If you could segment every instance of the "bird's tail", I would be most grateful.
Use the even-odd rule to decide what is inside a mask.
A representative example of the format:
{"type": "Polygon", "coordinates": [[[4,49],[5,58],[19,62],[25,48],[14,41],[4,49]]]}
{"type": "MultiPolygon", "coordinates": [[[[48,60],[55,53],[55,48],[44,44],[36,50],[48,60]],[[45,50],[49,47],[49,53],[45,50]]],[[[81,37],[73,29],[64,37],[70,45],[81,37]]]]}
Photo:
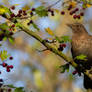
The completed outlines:
{"type": "Polygon", "coordinates": [[[91,79],[86,75],[84,73],[84,87],[87,89],[92,89],[92,79],[91,79]]]}

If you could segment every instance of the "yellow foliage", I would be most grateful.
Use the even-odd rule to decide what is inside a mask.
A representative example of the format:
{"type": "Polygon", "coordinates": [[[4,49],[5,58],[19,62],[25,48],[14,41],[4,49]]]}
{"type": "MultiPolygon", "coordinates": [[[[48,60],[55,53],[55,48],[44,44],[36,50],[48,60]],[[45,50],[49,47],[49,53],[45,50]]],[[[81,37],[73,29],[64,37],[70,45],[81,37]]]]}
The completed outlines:
{"type": "Polygon", "coordinates": [[[69,1],[69,5],[72,5],[72,7],[76,7],[77,3],[74,1],[70,2],[69,1]]]}
{"type": "Polygon", "coordinates": [[[2,8],[0,8],[0,14],[6,13],[6,9],[2,8]]]}
{"type": "Polygon", "coordinates": [[[52,30],[48,27],[49,28],[45,28],[45,30],[49,35],[53,36],[54,34],[52,30]]]}
{"type": "Polygon", "coordinates": [[[27,5],[26,5],[21,9],[25,10],[25,11],[30,9],[31,8],[27,5]]]}
{"type": "Polygon", "coordinates": [[[61,12],[57,9],[55,9],[53,10],[57,13],[61,12]]]}
{"type": "Polygon", "coordinates": [[[86,4],[86,8],[87,6],[88,8],[92,6],[91,4],[86,4]]]}

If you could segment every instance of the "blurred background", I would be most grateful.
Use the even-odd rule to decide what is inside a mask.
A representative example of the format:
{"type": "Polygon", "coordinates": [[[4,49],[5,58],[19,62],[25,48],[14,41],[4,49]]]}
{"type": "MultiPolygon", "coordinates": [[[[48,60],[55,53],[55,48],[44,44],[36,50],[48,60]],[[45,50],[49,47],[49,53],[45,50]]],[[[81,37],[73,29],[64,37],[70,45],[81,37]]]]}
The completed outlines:
{"type": "MultiPolygon", "coordinates": [[[[6,50],[15,58],[11,61],[6,61],[10,64],[12,64],[14,65],[14,69],[9,73],[6,72],[2,67],[0,68],[3,72],[0,76],[0,78],[3,78],[5,84],[12,84],[17,87],[24,87],[26,91],[27,92],[86,92],[84,88],[83,87],[83,77],[84,76],[80,77],[77,75],[72,75],[72,71],[74,71],[73,67],[72,66],[69,72],[61,73],[60,72],[59,66],[64,64],[66,63],[63,59],[49,51],[39,52],[37,51],[45,49],[45,47],[33,38],[23,32],[18,32],[14,34],[15,40],[14,44],[10,44],[8,41],[3,43],[3,45],[0,49],[1,50],[6,50]]],[[[66,26],[66,23],[73,23],[74,21],[68,13],[64,16],[62,16],[58,13],[55,13],[55,16],[43,17],[42,18],[36,17],[34,18],[34,22],[37,24],[40,29],[40,33],[39,33],[42,38],[50,37],[45,31],[44,29],[48,27],[50,27],[54,32],[57,36],[67,35],[71,36],[72,34],[71,30],[66,26]]],[[[48,6],[56,2],[56,0],[0,0],[0,4],[2,4],[8,7],[15,5],[16,7],[16,9],[12,12],[17,13],[18,10],[24,7],[30,8],[34,7],[35,8],[44,4],[46,6],[48,6]]],[[[85,15],[83,19],[79,21],[82,22],[84,24],[90,34],[91,34],[92,26],[92,8],[90,8],[85,11],[85,15]]],[[[64,49],[63,54],[64,52],[67,56],[71,56],[70,48],[70,44],[67,44],[67,47],[64,49]]],[[[62,9],[62,5],[61,7],[62,1],[63,0],[56,5],[52,7],[61,11],[62,9]]],[[[0,22],[5,22],[6,20],[0,17],[0,22]]],[[[35,30],[30,26],[29,25],[30,29],[35,30]]],[[[26,20],[25,20],[24,24],[28,21],[26,20]]]]}

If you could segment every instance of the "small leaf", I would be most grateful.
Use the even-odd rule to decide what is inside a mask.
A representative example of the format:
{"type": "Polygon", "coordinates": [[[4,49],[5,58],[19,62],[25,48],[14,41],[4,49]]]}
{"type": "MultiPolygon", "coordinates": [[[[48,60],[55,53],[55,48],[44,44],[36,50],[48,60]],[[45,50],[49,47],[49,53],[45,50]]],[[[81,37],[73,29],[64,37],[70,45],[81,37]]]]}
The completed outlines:
{"type": "Polygon", "coordinates": [[[32,23],[33,27],[39,31],[39,30],[38,26],[34,23],[32,23]]]}
{"type": "Polygon", "coordinates": [[[37,12],[35,13],[39,15],[37,16],[43,17],[48,16],[48,13],[44,6],[38,6],[40,7],[36,8],[35,12],[37,12]]]}
{"type": "Polygon", "coordinates": [[[65,42],[71,42],[71,40],[69,36],[62,36],[60,40],[60,43],[65,42]]]}
{"type": "Polygon", "coordinates": [[[92,5],[90,4],[86,4],[86,7],[90,8],[91,6],[92,8],[92,5]]]}
{"type": "Polygon", "coordinates": [[[0,24],[0,29],[4,30],[8,30],[9,29],[9,25],[8,27],[7,23],[2,23],[4,24],[0,24]]]}
{"type": "Polygon", "coordinates": [[[68,3],[70,4],[68,5],[72,5],[72,7],[76,7],[77,3],[78,2],[72,1],[68,3]]]}
{"type": "Polygon", "coordinates": [[[6,53],[8,52],[5,50],[4,50],[0,52],[0,57],[2,61],[6,60],[10,55],[6,53]]]}
{"type": "Polygon", "coordinates": [[[17,88],[15,86],[11,85],[6,85],[11,88],[17,88]]]}
{"type": "Polygon", "coordinates": [[[16,92],[24,92],[23,87],[18,87],[20,88],[17,88],[13,91],[16,92]]]}
{"type": "Polygon", "coordinates": [[[14,39],[15,38],[11,37],[9,38],[8,39],[11,44],[14,44],[14,39]]]}
{"type": "Polygon", "coordinates": [[[75,57],[75,59],[80,60],[85,60],[86,61],[87,60],[87,56],[82,54],[80,55],[75,57]]]}
{"type": "Polygon", "coordinates": [[[7,37],[5,37],[4,36],[3,41],[6,41],[7,39],[7,37]]]}
{"type": "Polygon", "coordinates": [[[45,30],[49,35],[53,36],[54,34],[52,30],[48,27],[49,28],[45,28],[45,30]]]}
{"type": "Polygon", "coordinates": [[[10,10],[6,7],[2,5],[0,5],[0,14],[1,14],[9,13],[10,15],[10,10]]]}
{"type": "Polygon", "coordinates": [[[26,5],[21,9],[25,10],[25,11],[30,9],[31,8],[27,5],[26,5]]]}
{"type": "Polygon", "coordinates": [[[69,69],[69,64],[64,64],[66,65],[61,65],[60,67],[61,71],[59,72],[64,73],[66,69],[68,73],[69,69]]]}

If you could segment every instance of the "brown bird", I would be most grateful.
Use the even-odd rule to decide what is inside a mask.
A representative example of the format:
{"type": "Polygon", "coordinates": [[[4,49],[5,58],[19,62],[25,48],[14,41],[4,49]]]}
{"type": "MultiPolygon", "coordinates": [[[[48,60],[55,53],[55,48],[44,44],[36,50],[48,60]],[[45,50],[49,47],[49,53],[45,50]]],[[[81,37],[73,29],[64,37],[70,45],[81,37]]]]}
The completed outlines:
{"type": "MultiPolygon", "coordinates": [[[[85,70],[90,70],[92,66],[92,36],[88,34],[88,33],[83,25],[79,23],[76,23],[72,24],[68,24],[68,25],[72,30],[73,35],[72,36],[71,50],[73,58],[76,58],[74,57],[78,56],[82,54],[86,56],[87,56],[87,61],[83,61],[75,60],[76,63],[80,66],[84,67],[85,70]]],[[[92,89],[92,80],[86,75],[84,75],[84,87],[87,89],[92,89]]]]}

